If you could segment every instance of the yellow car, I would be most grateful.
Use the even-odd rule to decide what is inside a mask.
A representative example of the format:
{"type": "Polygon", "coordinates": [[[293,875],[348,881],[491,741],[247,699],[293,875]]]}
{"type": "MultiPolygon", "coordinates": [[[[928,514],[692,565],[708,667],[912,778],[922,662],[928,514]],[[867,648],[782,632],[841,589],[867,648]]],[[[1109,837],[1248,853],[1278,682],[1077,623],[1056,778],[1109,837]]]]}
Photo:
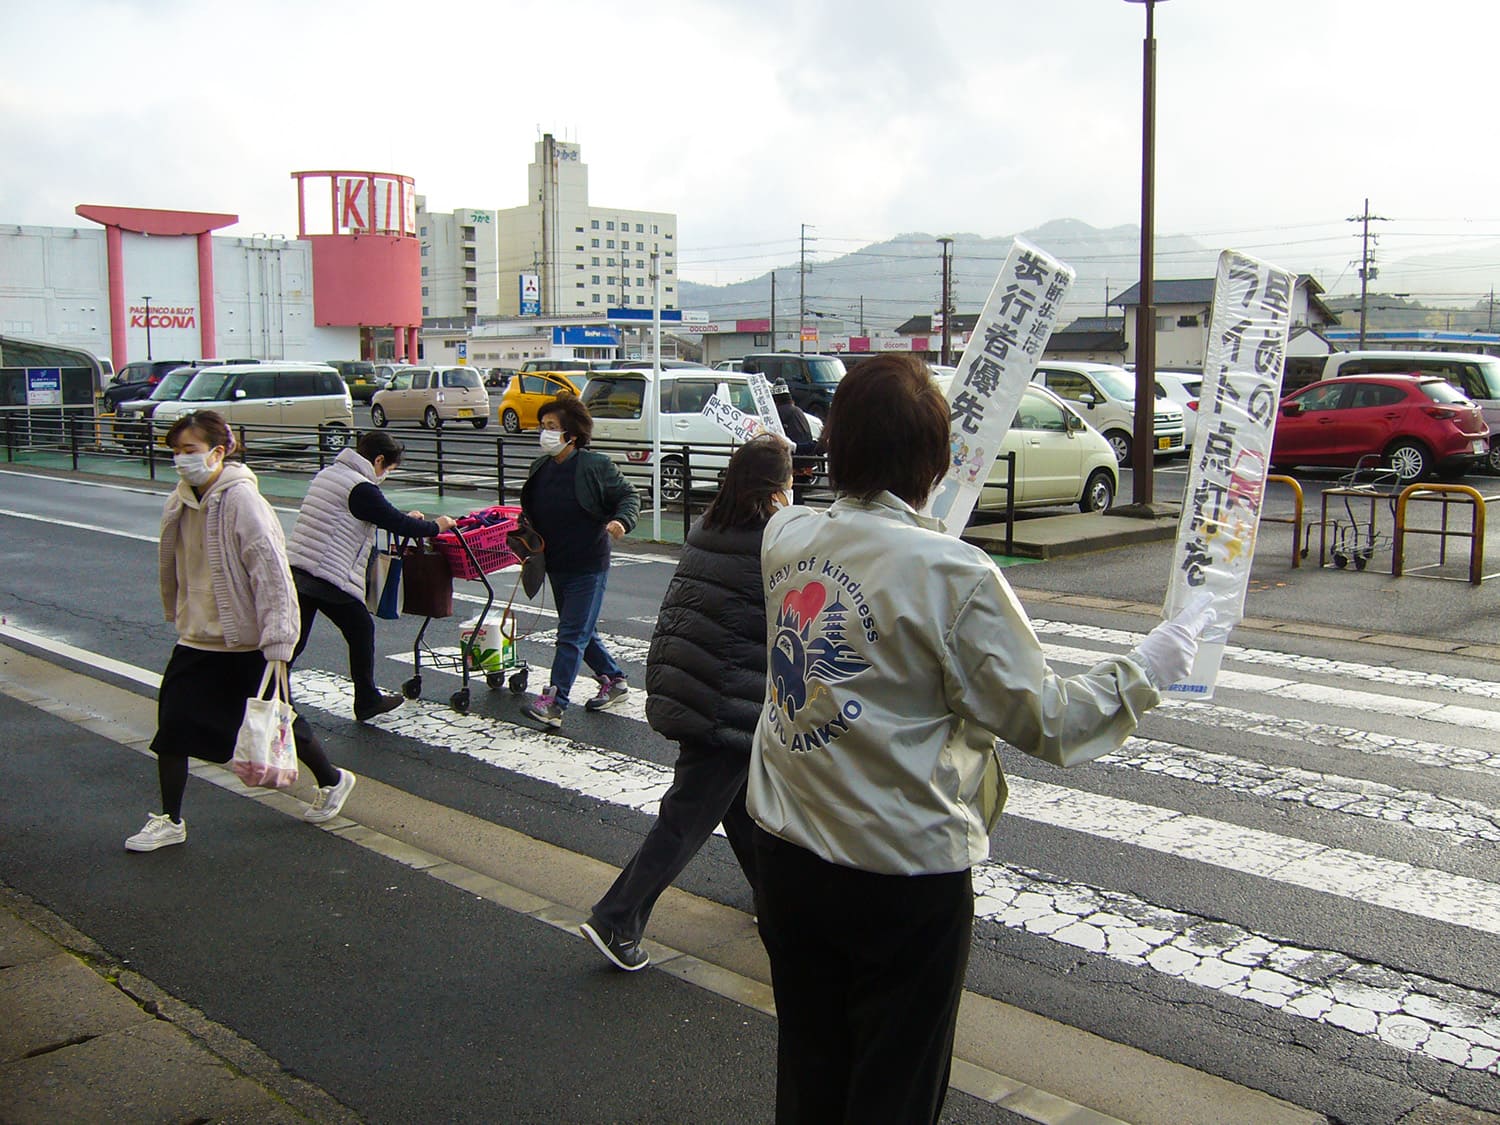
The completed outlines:
{"type": "Polygon", "coordinates": [[[564,393],[580,396],[588,380],[588,371],[523,370],[511,378],[509,385],[500,400],[499,415],[502,427],[508,434],[538,428],[537,412],[543,405],[564,393]]]}

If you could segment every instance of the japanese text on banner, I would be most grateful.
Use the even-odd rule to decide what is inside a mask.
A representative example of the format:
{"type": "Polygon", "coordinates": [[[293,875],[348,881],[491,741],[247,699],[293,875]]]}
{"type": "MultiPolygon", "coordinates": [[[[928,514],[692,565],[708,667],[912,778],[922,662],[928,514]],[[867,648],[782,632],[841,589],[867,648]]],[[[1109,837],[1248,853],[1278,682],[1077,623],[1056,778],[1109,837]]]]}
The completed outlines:
{"type": "Polygon", "coordinates": [[[949,390],[951,456],[948,471],[929,500],[928,514],[941,521],[946,534],[961,535],[977,502],[1001,444],[1058,319],[1060,308],[1075,275],[1073,270],[1036,247],[1016,239],[965,348],[949,390]]]}
{"type": "Polygon", "coordinates": [[[774,402],[771,386],[764,376],[756,371],[748,374],[748,384],[755,403],[757,414],[766,429],[782,437],[787,436],[774,402]]]}
{"type": "Polygon", "coordinates": [[[1224,251],[1219,260],[1195,440],[1164,610],[1168,619],[1181,609],[1195,590],[1211,593],[1217,621],[1204,634],[1189,678],[1168,688],[1170,694],[1199,699],[1211,699],[1229,630],[1241,619],[1258,529],[1284,367],[1296,280],[1294,274],[1233,251],[1224,251]]]}
{"type": "MultiPolygon", "coordinates": [[[[727,401],[717,390],[706,402],[701,412],[704,417],[727,431],[734,442],[746,442],[763,433],[774,433],[760,417],[743,412],[727,401]]],[[[785,435],[778,434],[783,440],[785,435]]]]}

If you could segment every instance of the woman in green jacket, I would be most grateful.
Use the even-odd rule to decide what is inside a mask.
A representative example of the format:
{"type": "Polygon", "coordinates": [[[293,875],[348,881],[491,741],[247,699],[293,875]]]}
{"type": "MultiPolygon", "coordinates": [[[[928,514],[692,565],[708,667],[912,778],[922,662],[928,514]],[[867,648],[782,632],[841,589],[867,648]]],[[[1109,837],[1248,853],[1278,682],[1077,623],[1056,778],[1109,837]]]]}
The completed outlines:
{"type": "Polygon", "coordinates": [[[639,496],[608,456],[588,450],[594,424],[587,408],[574,396],[560,396],[538,410],[542,455],[532,465],[520,497],[523,510],[545,541],[547,573],[558,615],[557,640],[549,685],[522,708],[523,713],[551,729],[559,729],[580,664],[585,662],[599,680],[599,690],[584,706],[591,711],[607,709],[628,694],[627,676],[601,642],[596,631],[607,581],[611,544],[634,527],[639,511],[639,496]]]}

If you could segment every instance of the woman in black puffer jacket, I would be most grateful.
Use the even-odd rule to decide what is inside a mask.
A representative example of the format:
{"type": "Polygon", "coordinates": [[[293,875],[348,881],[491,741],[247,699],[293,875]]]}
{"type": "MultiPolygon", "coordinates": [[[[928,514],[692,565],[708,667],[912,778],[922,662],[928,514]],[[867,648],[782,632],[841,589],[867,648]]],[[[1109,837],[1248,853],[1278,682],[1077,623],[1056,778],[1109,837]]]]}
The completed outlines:
{"type": "Polygon", "coordinates": [[[650,647],[646,677],[648,721],[653,729],[680,744],[672,784],[661,800],[657,823],[580,929],[615,966],[631,972],[650,963],[639,943],[654,904],[720,823],[753,889],[755,884],[752,824],[744,806],[751,742],[764,700],[766,669],[766,618],[760,561],[761,541],[769,516],[790,502],[792,463],[785,442],[769,435],[745,444],[731,457],[720,492],[686,539],[679,566],[666,592],[650,647]]]}

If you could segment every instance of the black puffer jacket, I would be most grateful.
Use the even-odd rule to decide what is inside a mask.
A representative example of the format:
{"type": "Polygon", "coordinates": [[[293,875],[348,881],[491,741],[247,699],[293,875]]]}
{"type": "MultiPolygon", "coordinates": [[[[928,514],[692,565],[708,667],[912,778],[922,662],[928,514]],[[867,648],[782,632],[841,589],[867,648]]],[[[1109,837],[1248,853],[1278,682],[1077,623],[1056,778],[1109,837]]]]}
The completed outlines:
{"type": "Polygon", "coordinates": [[[706,530],[699,524],[690,529],[677,570],[664,597],[650,647],[646,674],[648,723],[655,731],[675,741],[748,755],[764,698],[766,662],[766,625],[760,559],[764,525],[730,530],[706,530]]]}

